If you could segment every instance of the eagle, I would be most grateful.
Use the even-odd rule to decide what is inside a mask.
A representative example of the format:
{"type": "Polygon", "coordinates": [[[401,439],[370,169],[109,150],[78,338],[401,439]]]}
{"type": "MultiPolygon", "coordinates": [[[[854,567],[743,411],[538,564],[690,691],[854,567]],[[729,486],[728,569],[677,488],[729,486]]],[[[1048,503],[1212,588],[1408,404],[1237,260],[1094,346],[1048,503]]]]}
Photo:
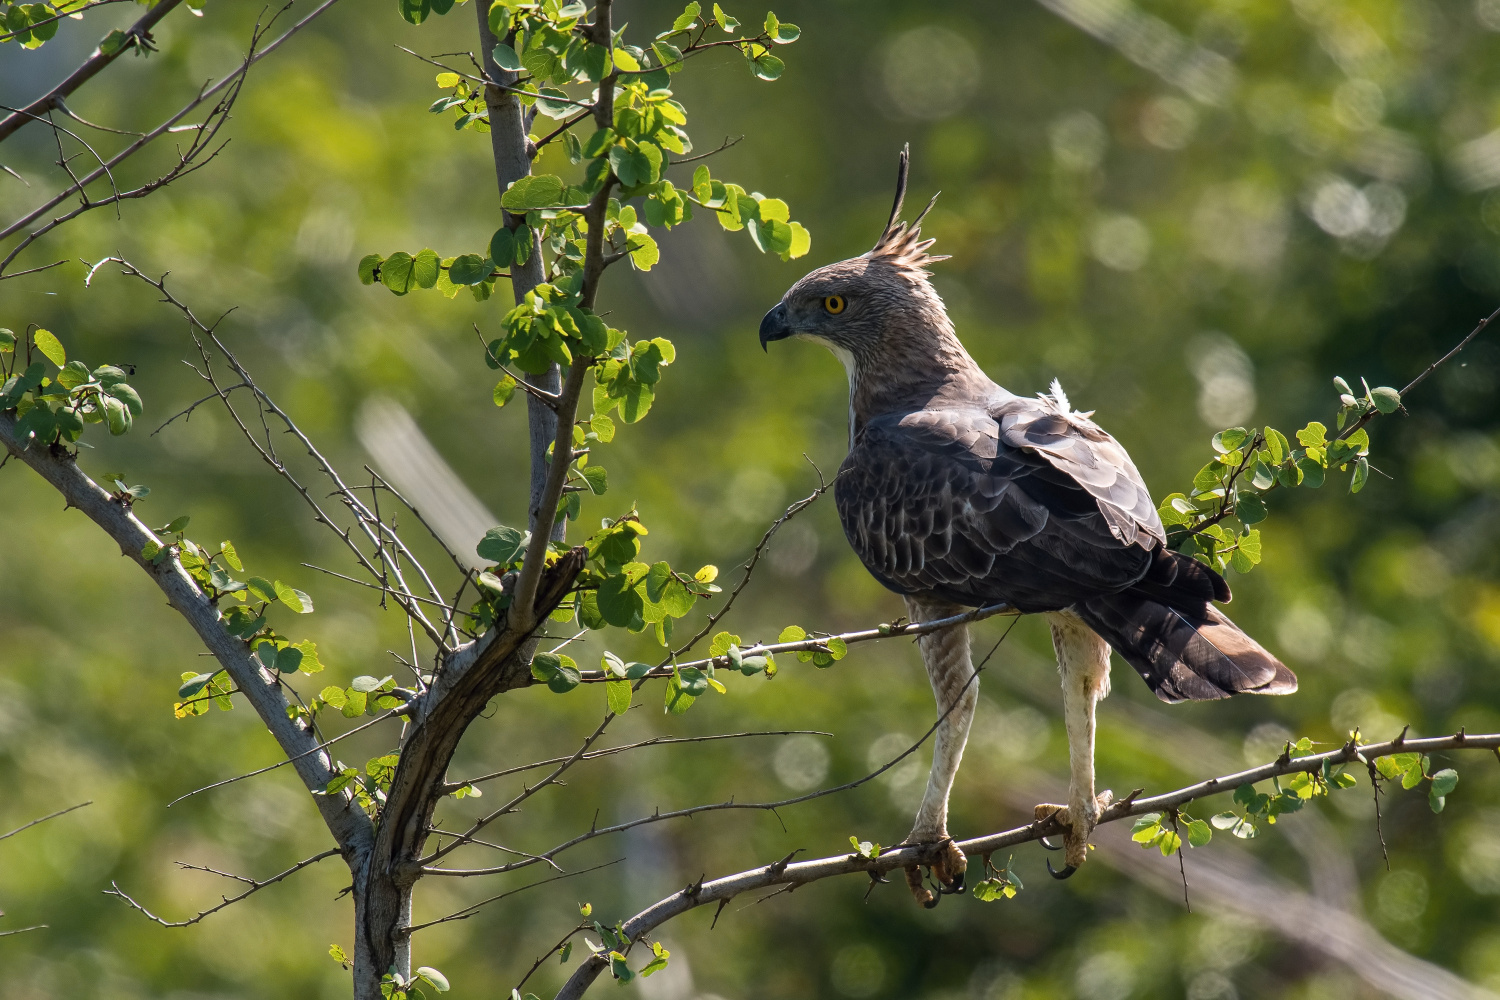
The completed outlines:
{"type": "MultiPolygon", "coordinates": [[[[1061,680],[1071,770],[1068,802],[1036,806],[1038,821],[1055,816],[1064,829],[1065,867],[1053,876],[1066,879],[1086,860],[1089,836],[1113,795],[1095,791],[1094,751],[1096,703],[1110,692],[1110,649],[1119,653],[1163,702],[1215,700],[1242,693],[1290,694],[1298,685],[1292,672],[1214,606],[1231,601],[1230,587],[1212,567],[1171,549],[1151,495],[1126,450],[1085,413],[1074,410],[1058,382],[1034,399],[1017,395],[993,382],[963,348],[927,268],[940,260],[919,230],[937,197],[909,225],[901,220],[910,149],[900,155],[895,201],[887,225],[870,252],[816,269],[794,284],[759,324],[761,346],[791,337],[821,343],[843,363],[849,382],[849,449],[835,482],[836,505],[847,539],[864,566],[881,584],[903,597],[911,621],[930,621],[994,605],[1048,617],[1061,680]]],[[[932,869],[941,893],[962,892],[967,861],[947,833],[947,804],[979,695],[965,623],[926,634],[917,642],[937,701],[938,719],[930,777],[907,844],[938,844],[932,869]]],[[[938,900],[912,868],[906,878],[919,902],[931,908],[938,900]]]]}

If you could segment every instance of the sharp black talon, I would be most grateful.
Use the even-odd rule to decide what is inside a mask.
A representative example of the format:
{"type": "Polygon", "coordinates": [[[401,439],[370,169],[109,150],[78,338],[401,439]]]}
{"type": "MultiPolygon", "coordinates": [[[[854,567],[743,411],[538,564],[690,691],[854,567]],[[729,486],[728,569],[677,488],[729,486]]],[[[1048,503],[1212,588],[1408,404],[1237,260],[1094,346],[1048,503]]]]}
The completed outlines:
{"type": "Polygon", "coordinates": [[[940,894],[946,895],[951,894],[956,895],[965,893],[965,873],[958,873],[953,880],[951,886],[940,886],[940,894]]]}
{"type": "Polygon", "coordinates": [[[928,901],[923,904],[925,909],[933,909],[937,907],[941,898],[941,894],[930,894],[928,901]]]}
{"type": "Polygon", "coordinates": [[[1044,837],[1039,839],[1040,846],[1049,851],[1060,851],[1064,849],[1062,846],[1050,843],[1048,838],[1044,837]]]}
{"type": "Polygon", "coordinates": [[[1054,869],[1051,864],[1050,859],[1046,860],[1046,867],[1050,876],[1057,880],[1066,880],[1076,872],[1077,868],[1071,865],[1066,865],[1063,869],[1059,870],[1054,869]]]}

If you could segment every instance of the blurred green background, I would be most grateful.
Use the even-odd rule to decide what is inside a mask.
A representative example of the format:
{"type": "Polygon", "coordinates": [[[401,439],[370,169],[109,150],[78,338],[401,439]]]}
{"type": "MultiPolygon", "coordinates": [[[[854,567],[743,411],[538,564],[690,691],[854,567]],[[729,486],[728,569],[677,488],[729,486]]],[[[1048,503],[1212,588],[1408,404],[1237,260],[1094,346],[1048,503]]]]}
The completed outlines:
{"type": "MultiPolygon", "coordinates": [[[[706,219],[662,237],[663,262],[647,275],[612,268],[601,301],[616,326],[678,344],[652,414],[603,451],[612,490],[587,501],[583,524],[640,503],[652,558],[719,564],[729,581],[771,519],[843,459],[846,381],[836,361],[809,344],[757,348],[758,318],[805,269],[868,249],[888,211],[896,150],[913,145],[912,202],[944,192],[925,229],[949,255],[934,278],[975,358],[1013,392],[1038,392],[1054,377],[1128,447],[1158,497],[1186,486],[1220,426],[1269,423],[1288,431],[1337,409],[1331,376],[1401,386],[1500,302],[1500,3],[1495,0],[1029,0],[928,3],[802,0],[775,9],[804,30],[779,83],[757,82],[732,53],[707,54],[673,80],[700,151],[742,134],[713,171],[788,202],[814,235],[810,257],[785,265],[706,219]]],[[[1488,996],[1500,991],[1500,772],[1472,753],[1442,816],[1398,789],[1383,801],[1384,864],[1367,780],[1241,843],[1223,834],[1186,857],[1194,912],[1184,911],[1176,864],[1101,832],[1093,862],[1066,884],[1047,880],[1035,845],[1014,858],[1027,889],[1006,903],[954,898],[925,913],[900,886],[836,880],[668,924],[669,972],[624,988],[649,1000],[830,997],[951,999],[1488,996]]],[[[202,662],[190,632],[99,532],[15,462],[0,474],[0,830],[86,798],[94,805],[0,843],[0,928],[50,926],[0,940],[0,997],[344,997],[350,986],[327,946],[352,947],[346,873],[331,860],[187,930],[162,929],[101,892],[113,881],[169,920],[187,917],[234,887],[175,861],[264,877],[329,845],[311,802],[285,770],[166,806],[185,791],[276,760],[276,749],[248,709],[174,721],[176,679],[202,662]]],[[[369,460],[354,430],[369,398],[401,402],[480,500],[508,524],[524,519],[524,408],[495,409],[472,323],[493,336],[510,293],[483,303],[360,286],[358,257],[430,245],[446,256],[483,247],[499,218],[487,139],[427,113],[437,72],[394,46],[435,54],[474,47],[471,6],[413,29],[387,4],[349,0],[254,69],[213,164],[149,199],[89,215],[35,246],[16,266],[119,254],[170,280],[202,317],[232,311],[220,329],[262,382],[351,475],[369,460]]],[[[1302,689],[1292,697],[1161,707],[1123,664],[1101,713],[1100,785],[1156,791],[1272,758],[1287,735],[1335,741],[1357,724],[1370,737],[1500,729],[1500,349],[1487,334],[1372,430],[1377,477],[1355,498],[1341,483],[1273,498],[1262,568],[1234,584],[1233,617],[1298,670],[1302,689]]],[[[189,512],[196,539],[232,538],[250,570],[312,592],[318,613],[284,625],[317,640],[328,671],[308,686],[390,671],[408,642],[400,615],[299,563],[352,569],[329,537],[209,407],[153,436],[143,433],[202,393],[185,324],[138,283],[76,264],[0,284],[0,326],[45,325],[89,363],[135,363],[148,417],[124,440],[90,432],[80,463],[153,488],[140,513],[154,525],[189,512]]],[[[648,687],[611,738],[804,728],[833,734],[645,749],[585,765],[490,831],[498,843],[533,852],[600,824],[706,801],[772,799],[857,777],[925,732],[934,710],[914,646],[864,644],[828,671],[784,660],[778,678],[741,680],[676,718],[648,687]]],[[[837,854],[852,833],[890,845],[905,834],[926,773],[927,752],[860,789],[779,812],[720,812],[590,843],[563,858],[571,870],[624,857],[618,866],[518,895],[416,937],[416,963],[443,969],[459,997],[500,997],[576,918],[578,900],[613,922],[698,878],[765,864],[795,848],[837,854]]],[[[949,825],[959,838],[1014,825],[1066,782],[1059,694],[1044,624],[1025,619],[993,658],[949,825]]],[[[788,623],[830,630],[867,626],[902,613],[848,553],[829,499],[784,529],[726,627],[748,639],[771,639],[788,623]]],[[[83,118],[126,130],[150,127],[236,63],[260,6],[221,2],[166,18],[152,58],[126,57],[69,102],[83,118]]],[[[595,687],[560,697],[538,688],[500,698],[461,748],[455,778],[571,751],[604,709],[595,687]]],[[[129,3],[95,12],[34,53],[0,46],[0,102],[31,100],[140,9],[129,3]]],[[[49,133],[31,125],[1,148],[0,209],[6,222],[64,184],[49,133]]],[[[418,921],[544,876],[538,867],[495,881],[426,879],[418,888],[418,921]]],[[[635,41],[667,26],[672,4],[620,3],[635,41]]],[[[454,827],[520,787],[501,781],[444,811],[454,827]]],[[[122,185],[152,177],[172,155],[168,140],[118,173],[122,185]]],[[[390,749],[394,729],[339,745],[350,763],[390,749]]],[[[548,996],[568,971],[552,961],[527,986],[548,996]]],[[[978,656],[1006,626],[997,619],[974,629],[978,656]]],[[[650,659],[646,638],[620,654],[650,659]]],[[[540,169],[569,169],[555,149],[540,169]]]]}

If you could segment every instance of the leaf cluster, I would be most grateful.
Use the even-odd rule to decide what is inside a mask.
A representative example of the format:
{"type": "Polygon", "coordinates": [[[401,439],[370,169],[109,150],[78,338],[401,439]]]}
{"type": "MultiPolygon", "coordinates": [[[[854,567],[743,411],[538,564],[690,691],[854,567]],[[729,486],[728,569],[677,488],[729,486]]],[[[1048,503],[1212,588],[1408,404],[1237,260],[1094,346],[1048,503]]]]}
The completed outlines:
{"type": "Polygon", "coordinates": [[[1410,790],[1427,780],[1429,806],[1434,813],[1441,813],[1445,807],[1446,797],[1457,787],[1458,773],[1449,767],[1432,773],[1430,756],[1417,753],[1401,753],[1377,759],[1374,763],[1379,776],[1391,781],[1399,781],[1403,789],[1410,790]]]}
{"type": "Polygon", "coordinates": [[[24,342],[24,349],[11,329],[0,329],[0,411],[14,410],[17,416],[17,435],[23,440],[49,445],[68,445],[80,440],[86,424],[103,423],[116,436],[127,433],[144,408],[140,395],[128,382],[129,374],[120,367],[105,365],[92,369],[80,360],[69,360],[61,341],[47,329],[35,328],[24,342]],[[57,370],[49,376],[48,362],[57,370]],[[22,352],[26,363],[22,369],[22,352]]]}
{"type": "Polygon", "coordinates": [[[1184,553],[1198,557],[1222,572],[1231,567],[1243,575],[1260,563],[1262,551],[1260,529],[1252,527],[1269,517],[1265,496],[1276,489],[1321,488],[1331,470],[1351,471],[1349,491],[1357,494],[1368,482],[1370,440],[1361,423],[1375,414],[1390,414],[1401,407],[1400,392],[1390,387],[1371,388],[1362,380],[1366,394],[1356,399],[1344,378],[1334,377],[1340,405],[1336,418],[1337,432],[1330,438],[1328,426],[1314,420],[1295,433],[1295,445],[1276,428],[1228,428],[1214,435],[1210,442],[1216,457],[1196,473],[1190,492],[1169,494],[1157,511],[1168,532],[1168,544],[1184,553]],[[1238,531],[1223,522],[1231,518],[1238,523],[1238,531]]]}

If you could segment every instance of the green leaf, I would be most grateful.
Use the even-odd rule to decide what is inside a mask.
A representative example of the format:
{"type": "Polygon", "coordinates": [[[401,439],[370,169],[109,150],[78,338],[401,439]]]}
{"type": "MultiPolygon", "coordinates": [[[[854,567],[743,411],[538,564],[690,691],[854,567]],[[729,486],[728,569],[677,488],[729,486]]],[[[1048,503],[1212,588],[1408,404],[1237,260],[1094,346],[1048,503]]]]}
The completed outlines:
{"type": "Polygon", "coordinates": [[[700,5],[697,0],[693,0],[684,7],[683,13],[677,16],[673,23],[671,31],[675,33],[685,31],[695,24],[701,11],[700,5]]]}
{"type": "Polygon", "coordinates": [[[178,691],[178,696],[183,699],[189,699],[203,690],[213,679],[214,674],[204,673],[191,676],[184,680],[178,691]]]}
{"type": "Polygon", "coordinates": [[[1238,573],[1249,573],[1253,567],[1261,562],[1262,556],[1262,543],[1260,531],[1256,529],[1250,529],[1236,539],[1236,547],[1231,557],[1231,564],[1238,573]]]}
{"type": "Polygon", "coordinates": [[[1381,387],[1370,390],[1370,400],[1381,414],[1390,414],[1401,407],[1401,396],[1398,390],[1390,387],[1381,387]]]}
{"type": "Polygon", "coordinates": [[[439,260],[436,252],[428,248],[419,252],[413,259],[413,281],[419,288],[430,289],[436,285],[439,273],[439,260]]]}
{"type": "Polygon", "coordinates": [[[37,329],[33,335],[33,340],[37,349],[57,367],[62,368],[67,362],[66,353],[61,343],[56,336],[46,329],[37,329]]]}
{"type": "Polygon", "coordinates": [[[1297,441],[1305,447],[1325,447],[1327,428],[1321,422],[1313,421],[1297,433],[1297,441]]]}
{"type": "Polygon", "coordinates": [[[605,621],[612,625],[638,632],[645,627],[644,608],[641,596],[635,588],[635,582],[626,574],[622,573],[608,578],[601,584],[596,592],[599,612],[605,621]]]}
{"type": "Polygon", "coordinates": [[[548,174],[524,177],[512,184],[502,196],[502,206],[515,212],[552,207],[562,204],[562,198],[566,190],[566,186],[559,176],[548,174]]]}
{"type": "Polygon", "coordinates": [[[455,258],[449,269],[449,279],[456,285],[476,285],[488,279],[493,269],[492,262],[476,254],[462,254],[455,258]]]}
{"type": "Polygon", "coordinates": [[[660,602],[666,587],[674,578],[670,565],[664,561],[660,561],[651,566],[646,578],[646,590],[648,599],[654,602],[660,602]]]}
{"type": "Polygon", "coordinates": [[[322,671],[324,667],[318,657],[316,643],[311,640],[305,640],[288,647],[297,650],[302,656],[298,667],[303,674],[311,674],[322,671]]]}
{"type": "Polygon", "coordinates": [[[385,260],[380,254],[368,254],[359,260],[357,271],[361,283],[367,285],[373,284],[376,279],[376,272],[385,260]]]}
{"type": "Polygon", "coordinates": [[[1194,848],[1204,846],[1212,840],[1212,829],[1209,823],[1202,820],[1192,820],[1188,825],[1188,842],[1194,848]]]}
{"type": "Polygon", "coordinates": [[[591,465],[581,470],[581,474],[587,483],[591,491],[596,495],[601,495],[607,492],[608,487],[607,472],[605,468],[591,465]]]}
{"type": "Polygon", "coordinates": [[[449,981],[440,971],[430,967],[421,967],[416,970],[416,976],[428,982],[437,992],[448,992],[450,988],[449,981]]]}
{"type": "Polygon", "coordinates": [[[641,969],[639,974],[643,977],[647,977],[667,967],[670,953],[659,941],[652,943],[652,950],[653,958],[646,966],[641,969]]]}
{"type": "MultiPolygon", "coordinates": [[[[675,673],[669,678],[665,693],[664,702],[665,710],[670,713],[679,715],[685,713],[691,706],[697,697],[687,693],[683,688],[681,678],[675,673]]],[[[703,686],[705,690],[707,686],[705,682],[703,686]]]]}
{"type": "Polygon", "coordinates": [[[492,57],[497,65],[504,70],[517,73],[525,71],[519,56],[513,47],[501,41],[492,48],[492,57]]]}
{"type": "Polygon", "coordinates": [[[517,382],[513,377],[507,374],[495,385],[492,398],[496,407],[504,407],[512,398],[517,387],[517,382]]]}
{"type": "Polygon", "coordinates": [[[508,228],[501,226],[492,236],[489,246],[490,259],[496,267],[502,268],[511,266],[514,262],[516,249],[516,234],[508,228]]]}
{"type": "Polygon", "coordinates": [[[1235,516],[1245,525],[1255,524],[1266,519],[1268,513],[1264,500],[1256,494],[1247,492],[1240,492],[1237,497],[1235,503],[1235,516]]]}
{"type": "Polygon", "coordinates": [[[139,416],[143,411],[143,403],[135,389],[127,384],[119,383],[105,387],[105,392],[125,405],[132,416],[139,416]]]}
{"type": "Polygon", "coordinates": [[[566,693],[577,687],[582,680],[575,661],[565,655],[550,653],[538,653],[533,658],[531,664],[531,673],[534,678],[547,684],[549,689],[557,693],[566,693]]]}
{"type": "Polygon", "coordinates": [[[13,331],[7,328],[0,328],[0,353],[13,353],[17,340],[16,336],[13,331]]]}
{"type": "Polygon", "coordinates": [[[1266,441],[1266,447],[1273,465],[1281,465],[1290,455],[1290,444],[1282,433],[1269,426],[1263,429],[1263,435],[1266,441]]]}
{"type": "Polygon", "coordinates": [[[286,607],[296,613],[303,614],[312,613],[314,609],[313,603],[310,597],[302,591],[291,588],[278,580],[273,585],[277,596],[286,607]]]}
{"type": "Polygon", "coordinates": [[[1356,460],[1349,489],[1351,494],[1360,492],[1367,483],[1369,474],[1369,464],[1367,458],[1361,457],[1356,460]]]}
{"type": "Polygon", "coordinates": [[[1229,830],[1236,826],[1241,822],[1241,818],[1237,813],[1230,811],[1225,811],[1211,817],[1209,821],[1213,827],[1222,830],[1229,830]]]}
{"type": "Polygon", "coordinates": [[[1451,793],[1457,785],[1459,777],[1456,771],[1452,769],[1443,769],[1431,775],[1431,787],[1430,794],[1440,797],[1444,797],[1451,793]]]}
{"type": "Polygon", "coordinates": [[[712,638],[709,650],[710,657],[718,657],[727,655],[730,646],[738,646],[741,642],[740,636],[722,630],[712,638]]]}
{"type": "Polygon", "coordinates": [[[1162,818],[1163,814],[1159,812],[1153,812],[1142,815],[1136,819],[1132,825],[1131,831],[1133,835],[1145,832],[1153,829],[1159,826],[1162,818]]]}
{"type": "Polygon", "coordinates": [[[385,260],[380,269],[380,279],[385,286],[397,295],[406,295],[415,284],[414,271],[414,257],[402,251],[398,251],[385,260]]]}
{"type": "Polygon", "coordinates": [[[1213,436],[1211,440],[1211,445],[1215,452],[1221,455],[1238,450],[1250,437],[1249,431],[1242,427],[1235,427],[1221,431],[1213,436]]]}
{"type": "Polygon", "coordinates": [[[1322,464],[1310,457],[1304,457],[1297,462],[1297,467],[1302,475],[1302,485],[1315,489],[1322,486],[1326,478],[1326,470],[1322,464]]]}
{"type": "Polygon", "coordinates": [[[512,562],[523,546],[525,535],[520,530],[501,525],[489,530],[476,547],[476,555],[499,566],[505,566],[512,562]]]}
{"type": "Polygon", "coordinates": [[[609,711],[616,716],[623,715],[629,710],[632,699],[632,689],[629,682],[622,680],[612,680],[605,683],[609,711]]]}
{"type": "Polygon", "coordinates": [[[773,55],[767,53],[757,56],[746,56],[749,66],[754,76],[764,81],[775,81],[783,74],[785,67],[784,61],[773,55]]]}
{"type": "Polygon", "coordinates": [[[682,667],[677,672],[680,684],[684,692],[696,698],[704,694],[708,689],[708,677],[703,671],[693,667],[682,667]]]}
{"type": "Polygon", "coordinates": [[[260,577],[250,577],[246,582],[250,593],[259,600],[269,603],[274,603],[279,599],[276,586],[270,581],[260,577]]]}
{"type": "Polygon", "coordinates": [[[1420,764],[1410,767],[1403,772],[1401,782],[1403,789],[1408,790],[1416,787],[1421,781],[1423,776],[1422,772],[1422,768],[1420,764]]]}
{"type": "Polygon", "coordinates": [[[398,9],[403,19],[414,25],[419,25],[424,22],[431,10],[431,0],[397,0],[398,9]]]}

